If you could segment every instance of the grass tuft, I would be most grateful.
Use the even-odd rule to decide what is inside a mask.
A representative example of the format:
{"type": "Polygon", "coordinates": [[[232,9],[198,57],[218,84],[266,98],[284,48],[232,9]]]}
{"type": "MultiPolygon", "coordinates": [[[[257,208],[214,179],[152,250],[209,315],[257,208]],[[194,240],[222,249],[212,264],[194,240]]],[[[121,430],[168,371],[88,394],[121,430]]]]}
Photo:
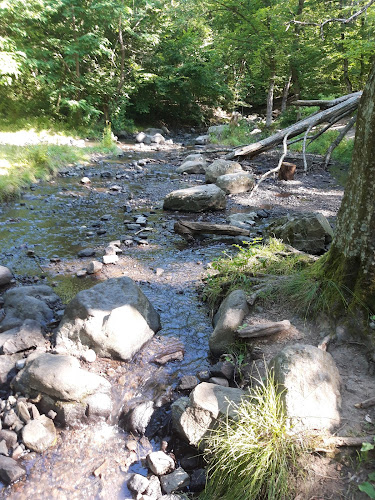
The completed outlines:
{"type": "Polygon", "coordinates": [[[246,499],[257,500],[274,500],[294,498],[295,479],[302,473],[299,459],[307,450],[306,439],[303,435],[294,433],[284,412],[280,392],[276,389],[272,373],[270,373],[267,382],[260,381],[249,397],[238,406],[233,404],[236,416],[235,420],[228,419],[211,432],[206,444],[205,456],[208,462],[208,479],[205,492],[200,496],[201,500],[242,500],[246,499]]]}

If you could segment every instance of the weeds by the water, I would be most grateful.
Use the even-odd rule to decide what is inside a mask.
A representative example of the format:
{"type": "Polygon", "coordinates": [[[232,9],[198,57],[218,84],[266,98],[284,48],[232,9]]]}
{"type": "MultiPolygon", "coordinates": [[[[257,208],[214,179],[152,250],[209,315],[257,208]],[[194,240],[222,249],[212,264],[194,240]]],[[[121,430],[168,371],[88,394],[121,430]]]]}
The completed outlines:
{"type": "Polygon", "coordinates": [[[228,419],[212,432],[208,440],[205,453],[208,464],[208,480],[205,492],[201,496],[201,500],[274,500],[294,498],[295,479],[301,474],[299,459],[307,449],[305,440],[302,435],[294,433],[284,412],[280,393],[275,386],[272,374],[269,374],[267,382],[260,381],[249,397],[238,406],[233,404],[236,416],[235,420],[228,419]]]}
{"type": "Polygon", "coordinates": [[[250,293],[254,284],[254,277],[260,274],[273,275],[281,276],[290,274],[305,267],[309,262],[309,257],[305,255],[290,253],[285,245],[281,241],[274,238],[270,238],[267,244],[258,240],[253,243],[245,243],[243,247],[236,245],[233,246],[239,251],[234,255],[225,254],[212,262],[212,268],[217,272],[207,277],[203,295],[204,298],[213,309],[228,293],[237,288],[241,288],[250,293]]]}

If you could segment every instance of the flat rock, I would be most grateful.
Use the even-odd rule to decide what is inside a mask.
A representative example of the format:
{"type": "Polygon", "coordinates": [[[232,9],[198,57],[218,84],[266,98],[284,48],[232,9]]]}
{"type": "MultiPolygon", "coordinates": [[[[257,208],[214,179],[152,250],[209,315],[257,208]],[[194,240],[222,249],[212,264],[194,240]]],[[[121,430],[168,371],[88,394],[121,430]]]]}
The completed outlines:
{"type": "Polygon", "coordinates": [[[13,278],[13,275],[9,268],[8,268],[4,266],[0,266],[0,286],[3,286],[9,284],[13,278]]]}
{"type": "Polygon", "coordinates": [[[270,361],[269,368],[273,370],[275,383],[279,385],[282,392],[282,399],[286,413],[292,419],[294,428],[301,427],[305,429],[332,430],[339,425],[341,401],[340,391],[341,379],[335,363],[330,354],[314,346],[308,345],[293,345],[285,348],[270,361]]]}
{"type": "Polygon", "coordinates": [[[78,257],[82,258],[95,256],[96,252],[94,249],[90,248],[86,248],[81,250],[78,252],[78,257]]]}
{"type": "Polygon", "coordinates": [[[243,172],[241,165],[237,162],[222,159],[218,159],[213,162],[206,168],[205,175],[205,180],[207,184],[211,183],[215,183],[218,177],[228,174],[238,173],[239,172],[243,172]]]}
{"type": "Polygon", "coordinates": [[[179,173],[198,174],[204,174],[207,164],[205,158],[201,155],[189,155],[177,169],[176,171],[179,173]]]}
{"type": "Polygon", "coordinates": [[[217,313],[214,318],[214,323],[215,327],[209,339],[209,346],[212,353],[216,356],[218,356],[226,352],[229,346],[235,342],[236,338],[235,333],[237,329],[242,323],[244,317],[248,314],[249,310],[246,298],[246,294],[241,290],[233,290],[221,304],[217,313]]]}
{"type": "Polygon", "coordinates": [[[217,185],[210,185],[206,186],[196,186],[171,192],[166,197],[164,201],[163,208],[166,210],[170,210],[194,212],[201,212],[209,210],[223,210],[226,206],[226,199],[225,194],[217,185]]]}
{"type": "Polygon", "coordinates": [[[25,368],[18,373],[13,382],[13,386],[17,391],[30,394],[32,391],[38,393],[43,393],[63,401],[81,401],[90,395],[98,392],[108,393],[110,390],[110,384],[107,380],[100,376],[81,369],[79,360],[71,356],[60,355],[48,353],[39,354],[39,352],[29,356],[25,368]]]}
{"type": "Polygon", "coordinates": [[[45,415],[41,415],[38,419],[29,421],[22,430],[22,440],[26,447],[31,450],[36,452],[41,453],[56,443],[56,430],[53,421],[45,415]]]}
{"type": "Polygon", "coordinates": [[[255,183],[252,175],[246,172],[239,172],[237,173],[233,173],[227,174],[220,176],[216,179],[216,185],[222,189],[226,194],[236,194],[245,192],[250,191],[254,188],[255,183]]]}
{"type": "Polygon", "coordinates": [[[98,356],[119,358],[127,361],[161,328],[159,315],[137,285],[128,277],[109,279],[89,289],[79,292],[66,307],[65,312],[57,332],[56,345],[71,350],[82,350],[82,346],[87,346],[94,350],[98,356]]]}
{"type": "Polygon", "coordinates": [[[21,326],[8,330],[4,333],[0,334],[0,348],[4,354],[13,354],[33,348],[44,348],[46,342],[42,332],[40,324],[34,320],[26,319],[21,326]]]}
{"type": "Polygon", "coordinates": [[[0,477],[2,481],[6,484],[10,484],[22,478],[26,475],[26,471],[23,467],[19,466],[17,462],[13,459],[9,457],[4,456],[0,456],[0,477]]]}
{"type": "Polygon", "coordinates": [[[188,486],[190,482],[190,478],[188,474],[180,467],[169,474],[162,476],[160,480],[162,489],[166,494],[170,494],[177,490],[182,489],[188,486]]]}

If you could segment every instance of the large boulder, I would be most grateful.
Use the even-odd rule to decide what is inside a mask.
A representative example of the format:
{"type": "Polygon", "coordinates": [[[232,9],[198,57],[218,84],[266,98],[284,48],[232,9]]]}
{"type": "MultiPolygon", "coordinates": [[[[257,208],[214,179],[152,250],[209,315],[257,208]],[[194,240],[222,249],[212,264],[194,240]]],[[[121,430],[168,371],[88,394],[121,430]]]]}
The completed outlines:
{"type": "Polygon", "coordinates": [[[11,272],[9,268],[0,265],[0,286],[3,286],[9,284],[13,278],[12,272],[11,272]]]}
{"type": "Polygon", "coordinates": [[[69,352],[83,351],[88,348],[93,349],[98,356],[118,358],[124,360],[128,360],[161,328],[159,315],[137,285],[128,277],[110,279],[91,288],[78,293],[67,306],[56,335],[56,346],[65,349],[69,352]]]}
{"type": "Polygon", "coordinates": [[[204,156],[200,154],[191,154],[186,157],[180,167],[176,168],[178,173],[199,174],[204,174],[207,165],[204,156]]]}
{"type": "Polygon", "coordinates": [[[247,394],[240,389],[220,386],[212,383],[202,382],[191,393],[189,398],[180,398],[172,404],[172,420],[174,428],[185,441],[194,446],[198,446],[200,443],[214,427],[217,421],[228,417],[235,418],[236,414],[234,410],[234,405],[239,405],[241,401],[247,394]]]}
{"type": "Polygon", "coordinates": [[[246,172],[239,172],[237,173],[227,174],[220,176],[216,179],[216,185],[220,187],[226,194],[236,194],[249,191],[254,188],[254,177],[250,174],[246,172]]]}
{"type": "Polygon", "coordinates": [[[201,212],[209,210],[221,210],[226,208],[226,199],[225,194],[217,185],[210,185],[208,186],[196,186],[171,192],[165,197],[163,208],[166,210],[170,210],[194,212],[201,212]]]}
{"type": "Polygon", "coordinates": [[[33,286],[22,286],[8,290],[4,295],[4,304],[5,316],[0,323],[0,332],[22,325],[24,321],[28,319],[33,320],[44,326],[53,319],[53,307],[60,299],[53,291],[51,287],[44,285],[35,285],[33,286]]]}
{"type": "Polygon", "coordinates": [[[213,185],[209,186],[196,186],[191,188],[181,189],[177,191],[173,191],[166,196],[163,206],[164,210],[175,210],[187,212],[204,212],[207,210],[223,210],[226,206],[227,201],[223,190],[216,186],[213,185]]]}
{"type": "Polygon", "coordinates": [[[205,173],[205,182],[208,184],[215,183],[218,178],[223,175],[241,172],[243,172],[241,165],[237,162],[221,159],[216,160],[207,167],[205,173]]]}
{"type": "Polygon", "coordinates": [[[286,243],[301,251],[311,254],[319,255],[325,252],[333,237],[333,231],[328,220],[321,213],[314,214],[300,215],[283,217],[275,221],[268,227],[267,231],[269,235],[282,239],[286,243]]]}
{"type": "Polygon", "coordinates": [[[110,393],[111,385],[106,379],[96,374],[81,369],[78,359],[70,356],[47,353],[36,353],[29,356],[25,366],[12,381],[12,385],[15,391],[38,398],[40,410],[45,413],[53,409],[57,414],[56,421],[64,425],[73,425],[85,418],[108,417],[112,408],[110,393]]]}
{"type": "Polygon", "coordinates": [[[211,351],[215,356],[219,356],[227,351],[228,347],[236,341],[235,332],[242,323],[245,316],[249,313],[249,309],[246,298],[245,292],[241,290],[234,290],[225,299],[220,306],[218,311],[214,317],[214,330],[209,339],[209,346],[211,351]]]}
{"type": "Polygon", "coordinates": [[[295,428],[302,428],[324,430],[331,430],[339,425],[341,400],[340,391],[341,379],[335,363],[330,354],[314,346],[308,345],[294,345],[285,348],[270,361],[269,368],[273,371],[275,384],[278,384],[282,393],[282,399],[286,413],[290,417],[295,428]]]}

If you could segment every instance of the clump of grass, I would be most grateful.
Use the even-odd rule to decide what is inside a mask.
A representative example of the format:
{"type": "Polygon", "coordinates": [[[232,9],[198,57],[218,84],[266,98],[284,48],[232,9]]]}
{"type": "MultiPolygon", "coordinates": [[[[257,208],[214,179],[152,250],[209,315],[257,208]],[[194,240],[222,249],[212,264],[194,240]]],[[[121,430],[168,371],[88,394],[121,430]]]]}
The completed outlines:
{"type": "Polygon", "coordinates": [[[245,120],[241,120],[237,126],[232,126],[228,124],[227,128],[219,134],[211,133],[210,136],[210,142],[215,144],[218,143],[222,144],[236,147],[249,144],[257,141],[266,136],[262,131],[262,134],[250,135],[250,132],[256,128],[257,124],[253,122],[245,120]]]}
{"type": "Polygon", "coordinates": [[[290,253],[284,243],[280,240],[271,237],[267,243],[262,243],[259,239],[251,243],[245,243],[245,246],[233,245],[238,251],[233,256],[227,253],[212,262],[212,268],[217,272],[211,274],[207,277],[203,293],[203,297],[208,303],[210,307],[215,308],[220,300],[234,289],[239,288],[250,292],[254,283],[253,277],[260,274],[275,275],[281,276],[290,274],[305,267],[310,261],[308,256],[299,254],[290,253]]]}
{"type": "Polygon", "coordinates": [[[293,432],[288,419],[284,412],[280,393],[275,386],[273,377],[270,373],[266,382],[260,381],[249,398],[244,400],[239,406],[233,405],[236,416],[235,420],[228,419],[209,435],[205,453],[208,464],[208,480],[205,491],[200,498],[207,500],[241,500],[245,499],[258,500],[274,500],[294,498],[294,490],[295,480],[301,473],[300,459],[307,449],[307,438],[293,432]]]}

